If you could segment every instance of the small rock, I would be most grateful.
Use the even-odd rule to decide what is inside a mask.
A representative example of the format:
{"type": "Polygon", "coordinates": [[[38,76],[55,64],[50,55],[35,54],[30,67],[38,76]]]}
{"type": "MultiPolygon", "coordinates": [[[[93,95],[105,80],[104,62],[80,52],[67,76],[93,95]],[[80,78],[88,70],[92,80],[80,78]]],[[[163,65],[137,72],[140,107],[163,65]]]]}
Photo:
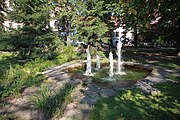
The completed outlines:
{"type": "Polygon", "coordinates": [[[156,89],[155,89],[151,91],[151,95],[155,96],[160,94],[160,91],[156,89]]]}
{"type": "Polygon", "coordinates": [[[95,99],[93,98],[91,98],[87,96],[85,96],[81,101],[82,104],[88,104],[90,106],[94,105],[97,101],[99,98],[99,97],[95,99]]]}
{"type": "Polygon", "coordinates": [[[180,52],[176,55],[179,57],[180,57],[180,52]]]}

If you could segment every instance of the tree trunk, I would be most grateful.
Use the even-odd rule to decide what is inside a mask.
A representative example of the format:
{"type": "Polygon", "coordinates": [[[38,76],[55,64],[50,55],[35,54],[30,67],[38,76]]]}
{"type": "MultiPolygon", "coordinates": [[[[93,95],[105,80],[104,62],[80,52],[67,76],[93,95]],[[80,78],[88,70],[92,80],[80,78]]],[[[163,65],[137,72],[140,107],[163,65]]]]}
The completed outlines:
{"type": "Polygon", "coordinates": [[[178,27],[177,30],[177,34],[178,34],[176,39],[177,41],[177,55],[180,54],[180,40],[178,36],[180,33],[180,18],[178,18],[177,23],[178,27]]]}
{"type": "Polygon", "coordinates": [[[134,46],[137,47],[138,46],[137,37],[137,27],[135,25],[134,30],[134,46]]]}

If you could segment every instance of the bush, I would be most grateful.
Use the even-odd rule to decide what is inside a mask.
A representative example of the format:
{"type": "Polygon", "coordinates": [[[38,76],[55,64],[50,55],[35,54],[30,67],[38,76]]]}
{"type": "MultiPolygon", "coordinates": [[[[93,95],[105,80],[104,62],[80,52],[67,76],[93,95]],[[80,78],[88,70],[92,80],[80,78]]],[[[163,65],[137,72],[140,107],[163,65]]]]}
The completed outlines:
{"type": "Polygon", "coordinates": [[[52,33],[51,31],[39,32],[34,29],[30,27],[16,30],[12,30],[7,32],[5,31],[1,33],[0,34],[1,35],[0,42],[0,50],[6,51],[10,51],[14,52],[18,51],[18,55],[23,59],[30,58],[44,57],[48,59],[53,59],[52,56],[52,54],[50,58],[50,54],[54,53],[53,54],[53,56],[55,55],[54,52],[59,44],[57,44],[59,40],[59,39],[56,34],[52,33]]]}
{"type": "Polygon", "coordinates": [[[24,66],[26,68],[22,68],[24,67],[22,66],[17,65],[13,66],[11,64],[8,70],[6,70],[5,74],[1,77],[0,84],[1,82],[0,89],[0,98],[3,98],[11,95],[12,96],[18,95],[22,90],[23,88],[32,86],[33,85],[38,85],[41,81],[42,83],[43,77],[42,75],[37,75],[36,72],[34,72],[29,69],[28,69],[24,66]]]}
{"type": "Polygon", "coordinates": [[[69,45],[63,45],[65,46],[61,46],[61,47],[58,52],[57,51],[58,57],[56,57],[60,60],[61,60],[62,63],[69,61],[70,61],[74,60],[77,56],[77,52],[75,51],[73,46],[69,45]]]}

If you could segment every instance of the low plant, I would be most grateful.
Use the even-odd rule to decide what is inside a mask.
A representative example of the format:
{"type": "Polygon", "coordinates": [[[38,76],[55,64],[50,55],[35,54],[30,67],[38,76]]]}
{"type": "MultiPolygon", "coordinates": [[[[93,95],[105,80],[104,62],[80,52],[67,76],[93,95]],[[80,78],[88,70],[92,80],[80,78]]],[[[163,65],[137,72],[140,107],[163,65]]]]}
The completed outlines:
{"type": "Polygon", "coordinates": [[[14,55],[12,56],[6,53],[3,56],[1,53],[0,58],[0,68],[1,66],[0,73],[0,99],[2,99],[9,96],[14,96],[20,94],[24,88],[38,85],[42,83],[45,78],[41,75],[37,73],[44,71],[46,68],[51,67],[55,65],[59,65],[72,60],[77,59],[77,53],[74,49],[73,46],[68,46],[61,44],[56,52],[57,57],[50,57],[54,60],[48,59],[39,58],[27,59],[20,58],[14,55]],[[10,57],[5,57],[4,56],[9,56],[10,57]]]}
{"type": "Polygon", "coordinates": [[[69,61],[70,61],[74,60],[77,56],[77,52],[75,51],[73,46],[69,45],[65,46],[62,46],[64,47],[60,48],[57,54],[58,54],[58,57],[56,57],[60,60],[61,60],[62,63],[69,61]]]}
{"type": "Polygon", "coordinates": [[[54,95],[55,93],[55,92],[50,90],[49,88],[44,85],[43,84],[37,94],[34,94],[31,98],[31,100],[35,107],[40,109],[44,109],[44,107],[47,103],[46,102],[48,101],[49,97],[54,95]]]}
{"type": "Polygon", "coordinates": [[[71,95],[73,91],[73,87],[74,88],[71,84],[66,83],[63,88],[62,88],[56,92],[51,92],[53,91],[44,86],[42,86],[40,91],[36,94],[31,97],[31,100],[35,107],[37,107],[37,108],[42,110],[43,111],[46,118],[47,119],[52,118],[50,117],[62,116],[67,105],[71,100],[72,102],[72,95],[71,95]]]}

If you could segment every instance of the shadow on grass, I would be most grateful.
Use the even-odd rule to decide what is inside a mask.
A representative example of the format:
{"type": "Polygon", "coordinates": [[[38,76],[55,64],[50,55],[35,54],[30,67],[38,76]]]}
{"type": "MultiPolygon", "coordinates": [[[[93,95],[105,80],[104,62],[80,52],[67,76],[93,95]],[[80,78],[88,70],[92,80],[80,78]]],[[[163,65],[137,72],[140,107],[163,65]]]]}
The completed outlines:
{"type": "Polygon", "coordinates": [[[125,61],[130,61],[142,63],[145,63],[154,65],[159,66],[170,69],[180,69],[180,58],[176,58],[178,57],[172,55],[170,56],[167,55],[160,52],[156,52],[156,53],[146,51],[140,52],[136,51],[138,52],[130,51],[124,51],[122,55],[122,57],[124,60],[125,61]]]}
{"type": "Polygon", "coordinates": [[[157,120],[176,120],[180,119],[180,108],[179,110],[180,102],[180,97],[179,93],[180,89],[180,84],[165,83],[165,84],[156,85],[156,87],[160,89],[161,93],[160,94],[155,96],[147,95],[143,93],[139,90],[138,89],[130,90],[126,90],[120,91],[119,95],[115,97],[103,98],[96,104],[90,115],[90,120],[130,120],[137,120],[141,119],[146,120],[146,119],[157,120]]]}

